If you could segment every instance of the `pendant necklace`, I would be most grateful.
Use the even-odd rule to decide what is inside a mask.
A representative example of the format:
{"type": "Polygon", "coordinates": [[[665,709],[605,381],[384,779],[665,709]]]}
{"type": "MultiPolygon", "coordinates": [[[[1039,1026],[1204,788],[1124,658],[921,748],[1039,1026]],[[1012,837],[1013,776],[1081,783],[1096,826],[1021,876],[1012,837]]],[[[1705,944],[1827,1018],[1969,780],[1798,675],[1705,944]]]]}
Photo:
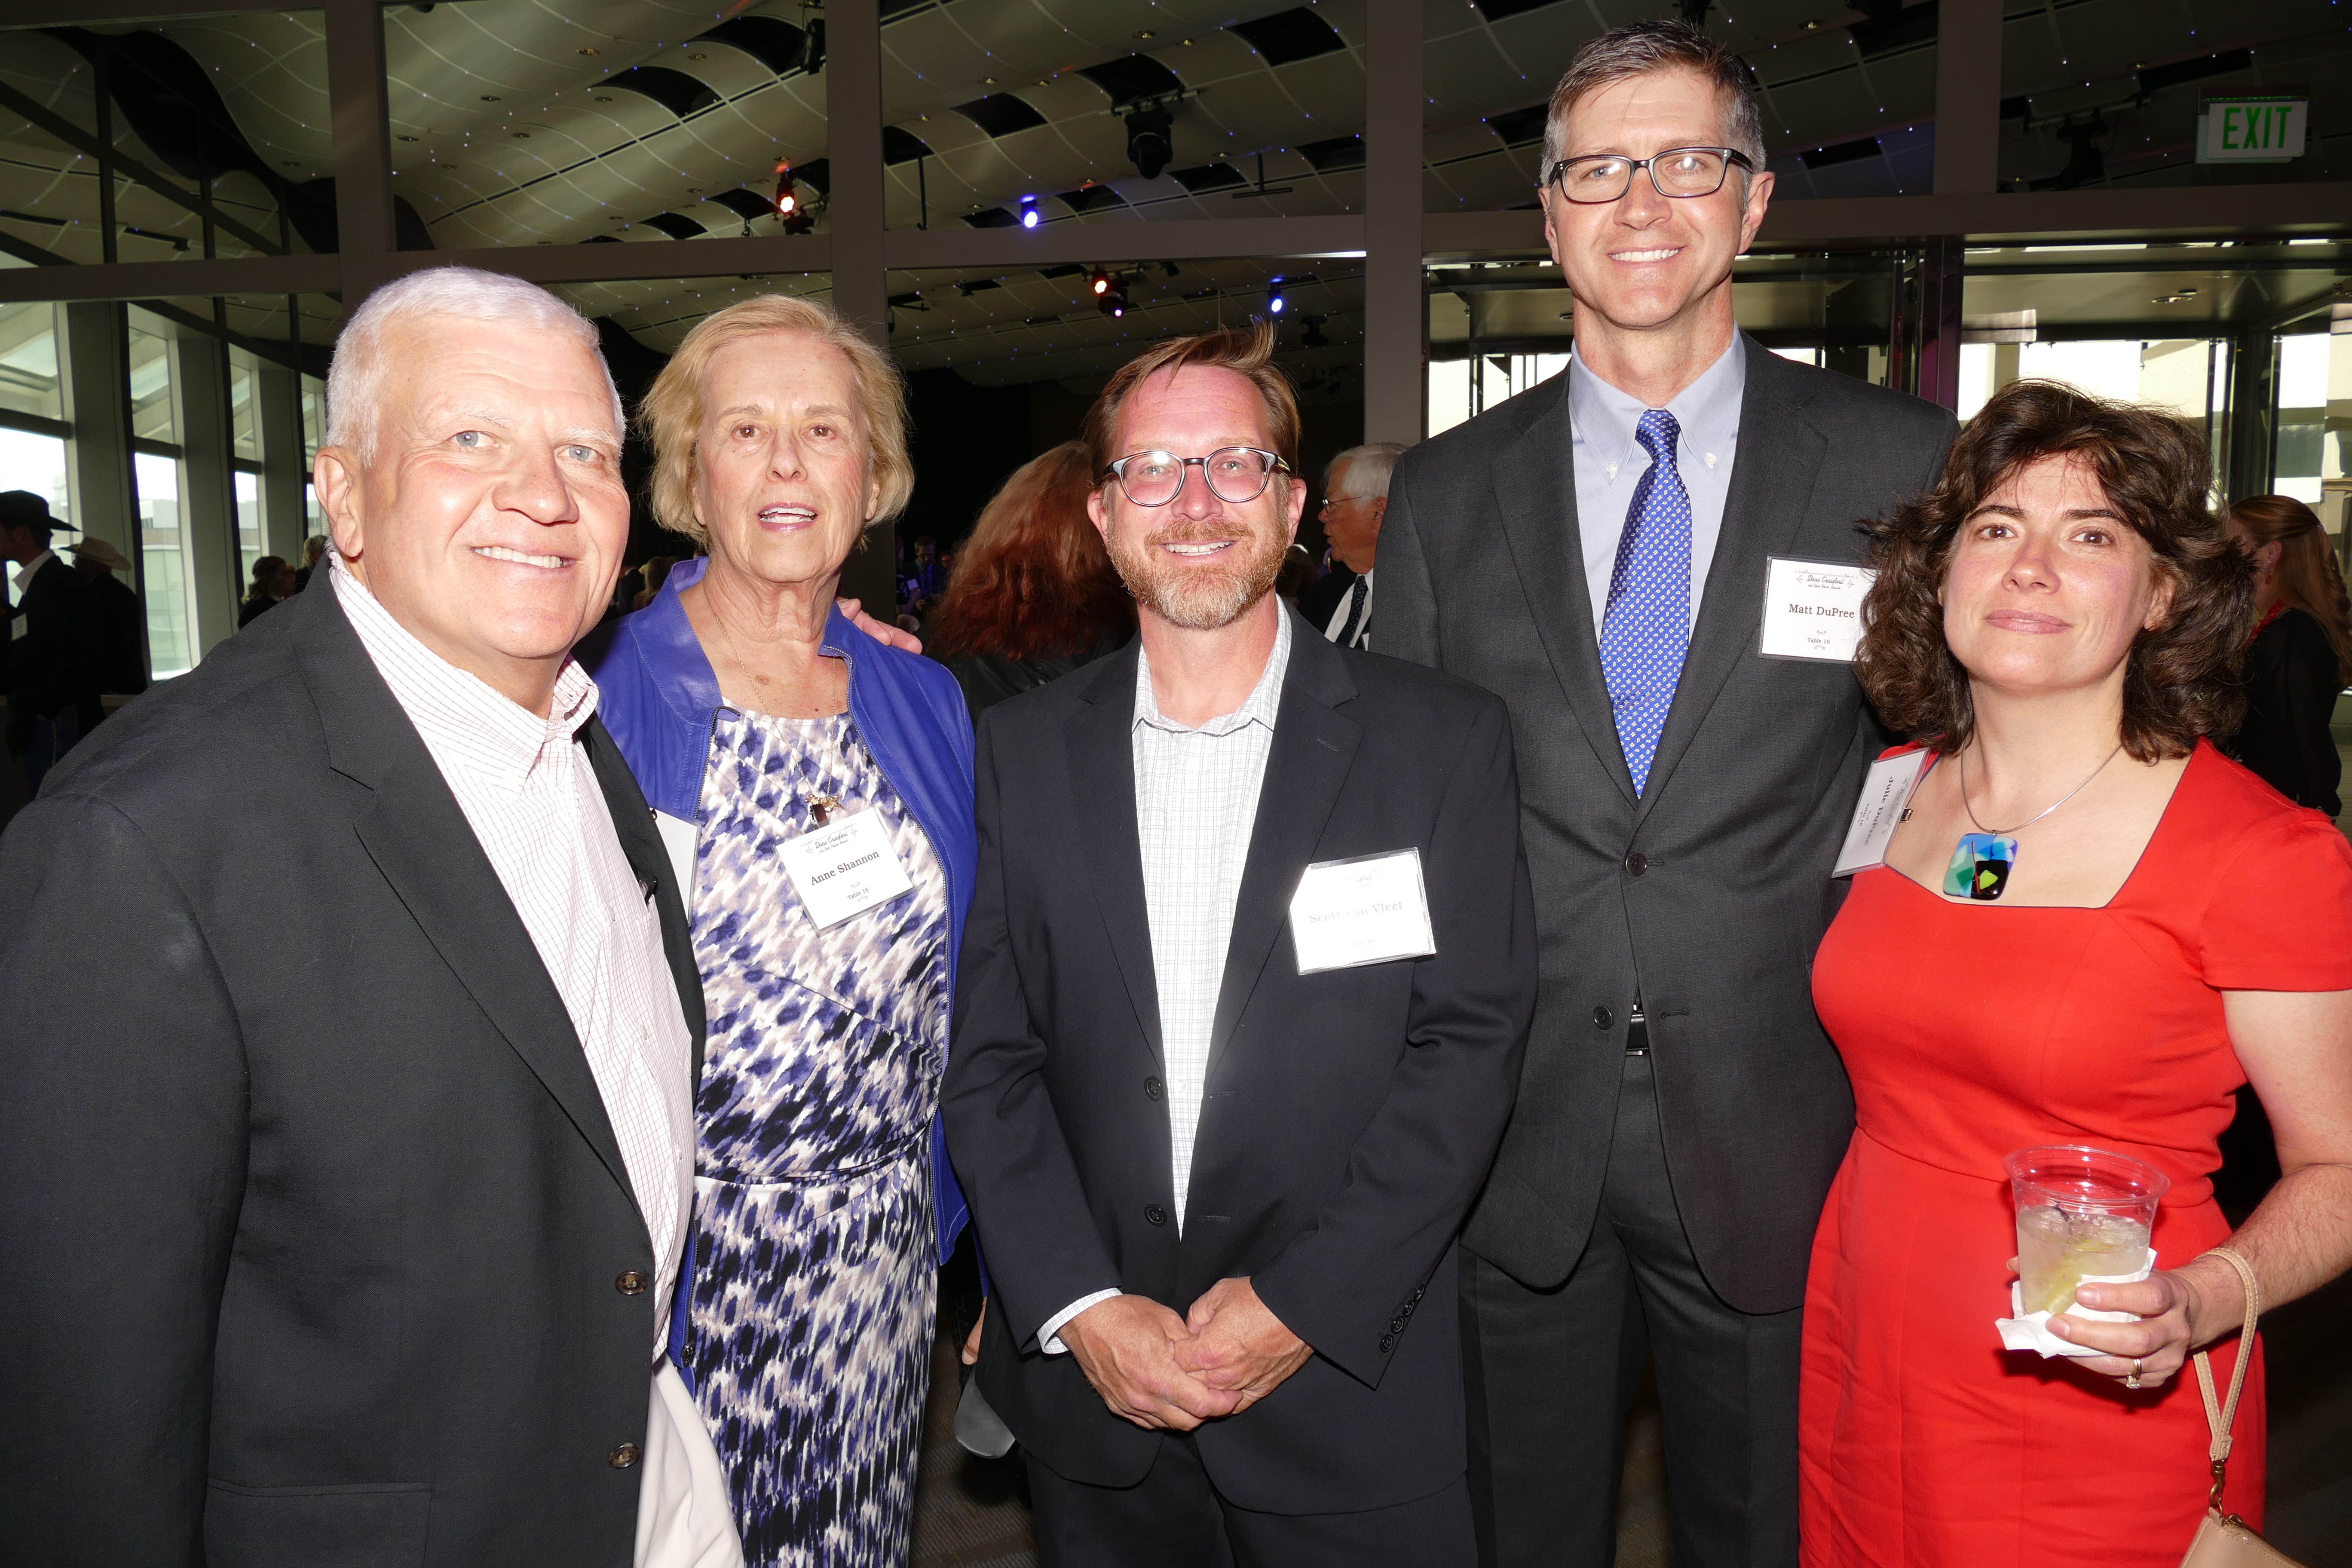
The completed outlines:
{"type": "Polygon", "coordinates": [[[1945,894],[1985,902],[2000,899],[2017,859],[2018,843],[2014,835],[2052,815],[2094,781],[2123,749],[2121,742],[2095,771],[2060,799],[2023,823],[2006,830],[1988,830],[1975,816],[1969,799],[1965,752],[1960,756],[1959,770],[1963,808],[1977,831],[1961,835],[1953,852],[1942,890],[1945,894]]]}
{"type": "MultiPolygon", "coordinates": [[[[840,811],[845,802],[839,796],[803,791],[801,796],[803,805],[814,826],[821,828],[829,825],[833,814],[840,811]]],[[[722,617],[714,613],[713,617],[732,659],[754,682],[756,687],[767,685],[767,679],[745,659],[730,628],[722,617]]],[[[763,702],[767,700],[764,690],[759,693],[763,702]]]]}

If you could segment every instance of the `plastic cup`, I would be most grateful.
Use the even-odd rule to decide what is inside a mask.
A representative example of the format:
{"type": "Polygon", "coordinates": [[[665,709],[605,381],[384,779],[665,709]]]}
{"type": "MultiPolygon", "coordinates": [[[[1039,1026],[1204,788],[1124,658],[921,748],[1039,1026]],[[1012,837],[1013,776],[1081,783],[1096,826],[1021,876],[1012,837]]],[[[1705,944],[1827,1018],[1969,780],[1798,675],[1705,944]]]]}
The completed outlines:
{"type": "Polygon", "coordinates": [[[2027,1315],[2039,1311],[2063,1312],[2074,1304],[2076,1289],[2085,1277],[2129,1276],[2147,1267],[2154,1216],[2170,1179],[2152,1165],[2130,1156],[2086,1146],[2042,1146],[2016,1151],[2004,1159],[2016,1205],[2021,1309],[2027,1315]]]}

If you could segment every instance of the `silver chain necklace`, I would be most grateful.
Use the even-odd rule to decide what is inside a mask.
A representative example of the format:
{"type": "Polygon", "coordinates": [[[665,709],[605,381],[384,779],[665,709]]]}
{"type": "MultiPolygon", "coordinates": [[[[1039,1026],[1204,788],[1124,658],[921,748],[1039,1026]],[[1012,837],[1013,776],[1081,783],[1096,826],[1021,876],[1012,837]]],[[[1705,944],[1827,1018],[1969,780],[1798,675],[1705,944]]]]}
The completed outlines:
{"type": "Polygon", "coordinates": [[[1989,829],[1977,818],[1969,803],[1967,778],[1967,752],[1961,754],[1959,770],[1964,810],[1979,833],[2002,837],[2013,835],[2048,816],[2073,798],[2095,779],[2124,748],[2120,742],[2094,772],[2057,801],[2024,822],[2007,829],[1989,829]]]}
{"type": "Polygon", "coordinates": [[[1997,901],[2003,894],[2020,851],[2014,835],[2049,816],[2094,782],[2124,749],[2120,742],[2091,774],[2049,806],[2016,826],[2001,830],[1988,830],[1975,815],[1969,795],[1966,752],[1959,758],[1959,782],[1963,808],[1976,832],[1962,834],[1955,847],[1941,891],[1947,895],[1979,901],[1997,901]]]}

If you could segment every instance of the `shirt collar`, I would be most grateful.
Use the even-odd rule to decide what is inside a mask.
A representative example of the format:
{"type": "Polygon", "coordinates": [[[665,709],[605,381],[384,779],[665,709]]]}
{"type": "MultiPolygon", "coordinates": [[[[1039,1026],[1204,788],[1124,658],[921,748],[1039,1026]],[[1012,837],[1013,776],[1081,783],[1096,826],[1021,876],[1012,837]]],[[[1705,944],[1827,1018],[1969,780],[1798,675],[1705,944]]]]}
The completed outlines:
{"type": "Polygon", "coordinates": [[[1139,647],[1135,722],[1172,733],[1205,732],[1213,735],[1228,734],[1256,721],[1272,731],[1278,710],[1280,692],[1292,645],[1291,617],[1287,610],[1277,605],[1277,634],[1264,671],[1246,700],[1232,713],[1215,717],[1194,728],[1167,718],[1159,708],[1151,681],[1148,654],[1139,647]]]}
{"type": "Polygon", "coordinates": [[[446,741],[462,745],[468,762],[508,790],[520,791],[551,746],[563,754],[596,709],[600,692],[578,661],[567,658],[555,684],[549,717],[543,719],[504,696],[477,676],[445,660],[398,622],[337,555],[332,556],[331,578],[340,603],[374,665],[432,750],[446,741]]]}
{"type": "MultiPolygon", "coordinates": [[[[1665,405],[1680,427],[1677,467],[1692,460],[1718,472],[1728,463],[1736,442],[1745,386],[1746,341],[1737,331],[1728,347],[1709,368],[1665,405]]],[[[1576,444],[1604,463],[1612,480],[1626,463],[1647,461],[1636,440],[1637,425],[1648,405],[1598,376],[1571,349],[1570,381],[1570,418],[1576,444]]]]}
{"type": "Polygon", "coordinates": [[[25,590],[35,574],[47,563],[58,558],[52,550],[46,549],[15,573],[13,580],[16,586],[20,593],[25,590]]]}

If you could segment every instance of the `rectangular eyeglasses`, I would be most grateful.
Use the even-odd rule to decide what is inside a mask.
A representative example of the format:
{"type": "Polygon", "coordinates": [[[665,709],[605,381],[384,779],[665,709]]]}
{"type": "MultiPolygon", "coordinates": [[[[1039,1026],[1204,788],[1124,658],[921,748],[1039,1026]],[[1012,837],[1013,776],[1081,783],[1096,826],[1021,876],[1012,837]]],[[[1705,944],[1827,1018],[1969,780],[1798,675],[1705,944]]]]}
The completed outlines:
{"type": "Polygon", "coordinates": [[[1561,160],[1553,165],[1547,181],[1568,201],[1584,205],[1611,204],[1627,195],[1635,172],[1646,169],[1654,190],[1663,197],[1686,199],[1709,196],[1721,188],[1733,164],[1753,172],[1753,161],[1735,149],[1720,147],[1685,147],[1660,152],[1643,160],[1615,154],[1593,154],[1561,160]]]}
{"type": "Polygon", "coordinates": [[[1230,505],[1252,501],[1264,492],[1274,472],[1289,467],[1276,453],[1245,447],[1227,447],[1192,458],[1157,449],[1130,454],[1108,465],[1106,472],[1116,479],[1130,504],[1150,508],[1169,505],[1179,497],[1189,467],[1200,467],[1212,494],[1230,505]]]}

